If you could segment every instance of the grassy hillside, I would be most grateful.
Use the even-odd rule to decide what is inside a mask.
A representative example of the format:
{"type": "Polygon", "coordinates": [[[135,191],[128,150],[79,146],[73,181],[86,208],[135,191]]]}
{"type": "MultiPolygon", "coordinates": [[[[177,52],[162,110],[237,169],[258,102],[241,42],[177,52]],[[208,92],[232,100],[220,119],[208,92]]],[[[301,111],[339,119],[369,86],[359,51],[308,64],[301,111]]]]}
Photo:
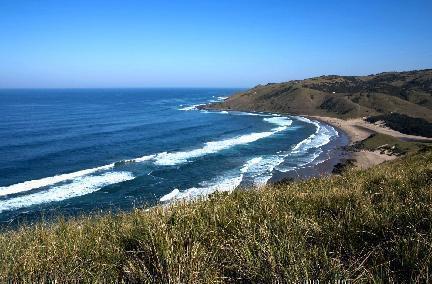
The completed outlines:
{"type": "Polygon", "coordinates": [[[180,283],[201,282],[288,282],[317,279],[323,280],[350,279],[366,282],[377,281],[429,281],[432,270],[432,151],[425,151],[364,171],[349,171],[341,175],[271,186],[259,190],[243,191],[212,196],[209,200],[158,208],[147,211],[137,209],[131,213],[77,218],[73,220],[60,220],[52,224],[42,223],[0,233],[0,279],[35,281],[57,280],[61,282],[69,280],[95,281],[168,282],[180,283]]]}
{"type": "Polygon", "coordinates": [[[407,116],[421,118],[432,123],[432,69],[418,71],[402,72],[390,72],[366,76],[326,76],[275,84],[259,85],[245,92],[237,94],[229,98],[225,102],[212,104],[207,108],[218,108],[249,111],[258,111],[281,112],[295,114],[329,116],[343,118],[350,118],[395,113],[403,114],[407,116]]]}

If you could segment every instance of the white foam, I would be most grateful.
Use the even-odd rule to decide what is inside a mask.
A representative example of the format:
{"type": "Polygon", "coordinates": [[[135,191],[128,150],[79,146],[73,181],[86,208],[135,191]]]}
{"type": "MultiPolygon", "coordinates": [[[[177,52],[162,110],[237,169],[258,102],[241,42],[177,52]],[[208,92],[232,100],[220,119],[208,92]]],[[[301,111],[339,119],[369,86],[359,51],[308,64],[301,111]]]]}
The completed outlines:
{"type": "Polygon", "coordinates": [[[143,156],[132,160],[130,161],[139,162],[143,162],[151,160],[156,156],[154,155],[145,155],[147,156],[143,156]]]}
{"type": "Polygon", "coordinates": [[[329,143],[334,135],[332,134],[331,130],[326,127],[320,127],[320,128],[318,132],[319,133],[313,134],[307,138],[296,145],[294,146],[293,151],[295,153],[300,152],[304,152],[310,149],[314,148],[318,148],[323,146],[329,143]]]}
{"type": "Polygon", "coordinates": [[[305,117],[299,116],[295,116],[296,119],[300,121],[302,121],[308,123],[312,123],[316,125],[318,122],[316,121],[312,121],[309,119],[305,117]]]}
{"type": "Polygon", "coordinates": [[[272,176],[273,169],[278,165],[284,161],[284,155],[270,155],[268,156],[258,157],[248,160],[241,169],[240,171],[242,174],[242,178],[250,178],[255,186],[261,186],[265,185],[272,176]]]}
{"type": "MultiPolygon", "coordinates": [[[[338,132],[332,126],[320,123],[316,121],[312,121],[306,118],[302,117],[296,117],[298,120],[313,124],[315,125],[316,129],[315,133],[311,134],[311,135],[294,146],[289,154],[287,154],[285,158],[290,157],[294,158],[299,163],[296,167],[302,167],[307,165],[315,161],[322,153],[321,147],[328,144],[332,139],[333,137],[338,136],[338,132]]],[[[292,170],[292,167],[285,168],[281,167],[277,167],[277,171],[286,172],[292,170]]]]}
{"type": "Polygon", "coordinates": [[[243,167],[240,170],[241,173],[247,173],[251,167],[252,167],[257,164],[261,162],[263,158],[261,157],[255,157],[257,158],[253,158],[247,161],[243,167]]]}
{"type": "Polygon", "coordinates": [[[261,116],[268,117],[268,115],[258,113],[250,112],[236,112],[234,113],[238,115],[253,116],[261,116]]]}
{"type": "Polygon", "coordinates": [[[160,198],[161,203],[162,202],[165,202],[171,200],[177,196],[180,192],[179,189],[176,188],[169,193],[160,198]]]}
{"type": "Polygon", "coordinates": [[[13,210],[30,206],[65,200],[70,198],[77,197],[92,193],[105,186],[133,179],[134,177],[130,172],[109,172],[101,175],[80,177],[76,178],[72,183],[54,187],[48,189],[43,191],[31,194],[0,201],[0,213],[4,211],[13,210]]]}
{"type": "Polygon", "coordinates": [[[270,155],[252,159],[248,161],[242,169],[241,172],[244,173],[244,178],[250,179],[255,186],[263,186],[267,184],[268,180],[272,177],[274,169],[283,162],[287,154],[281,152],[276,155],[270,155]]]}
{"type": "Polygon", "coordinates": [[[223,101],[227,99],[229,97],[225,96],[220,96],[216,98],[220,101],[223,101]]]}
{"type": "Polygon", "coordinates": [[[213,180],[209,182],[202,182],[200,187],[193,187],[181,192],[177,189],[176,189],[160,198],[160,201],[164,202],[174,200],[185,199],[190,200],[198,197],[205,196],[215,192],[230,192],[239,186],[243,178],[244,173],[245,173],[255,164],[260,162],[262,158],[261,157],[257,157],[247,161],[240,170],[240,175],[231,176],[229,177],[220,177],[213,180]]]}
{"type": "Polygon", "coordinates": [[[292,120],[288,119],[289,118],[276,116],[274,117],[270,117],[262,119],[267,122],[281,126],[285,126],[287,127],[291,125],[292,124],[292,120]]]}
{"type": "Polygon", "coordinates": [[[114,168],[114,163],[99,167],[88,169],[83,170],[75,172],[48,177],[36,180],[32,180],[20,183],[15,184],[8,186],[0,187],[0,196],[2,196],[19,193],[23,192],[42,187],[53,185],[57,183],[66,181],[91,174],[100,171],[108,170],[114,168]]]}
{"type": "Polygon", "coordinates": [[[270,123],[280,126],[269,131],[248,134],[236,137],[218,141],[214,141],[208,142],[201,148],[191,150],[187,151],[182,151],[170,153],[166,152],[160,153],[155,156],[155,165],[175,165],[185,163],[191,159],[218,152],[235,146],[240,145],[251,143],[256,141],[270,136],[276,133],[284,130],[291,125],[292,121],[285,117],[273,117],[269,118],[265,118],[264,120],[270,123]]]}
{"type": "Polygon", "coordinates": [[[203,106],[205,104],[197,104],[193,105],[180,108],[178,109],[181,110],[186,111],[190,111],[197,110],[198,105],[199,106],[203,106]]]}
{"type": "Polygon", "coordinates": [[[219,177],[210,181],[202,182],[200,187],[195,187],[189,188],[183,191],[176,189],[160,198],[160,201],[164,202],[183,199],[190,200],[200,197],[204,197],[216,192],[231,192],[237,188],[241,183],[245,175],[251,172],[257,174],[255,177],[260,180],[255,183],[257,185],[264,185],[271,176],[271,171],[275,166],[264,168],[262,164],[267,165],[270,159],[261,157],[256,157],[247,161],[240,169],[240,174],[228,174],[228,176],[219,177]],[[262,170],[266,171],[267,175],[257,176],[262,170]],[[270,172],[270,176],[268,176],[268,172],[270,172]]]}
{"type": "Polygon", "coordinates": [[[243,175],[243,179],[250,179],[254,186],[263,186],[267,184],[268,180],[272,177],[274,168],[279,165],[284,161],[286,154],[282,153],[277,154],[279,155],[270,155],[266,156],[258,157],[248,160],[240,170],[243,175]]]}
{"type": "Polygon", "coordinates": [[[338,132],[331,126],[321,124],[315,121],[312,121],[306,118],[300,118],[299,120],[314,124],[316,126],[316,130],[314,134],[310,135],[310,136],[299,143],[292,148],[292,152],[295,153],[304,152],[310,149],[322,147],[330,142],[332,137],[338,136],[338,132]]]}
{"type": "MultiPolygon", "coordinates": [[[[253,133],[240,136],[224,140],[208,142],[201,148],[188,151],[183,151],[171,153],[164,152],[154,155],[148,155],[133,159],[122,161],[126,163],[131,162],[142,162],[154,160],[156,165],[174,165],[184,163],[191,159],[220,151],[238,145],[251,143],[270,136],[276,133],[284,130],[291,125],[292,121],[285,117],[272,117],[268,118],[264,118],[265,121],[280,126],[265,132],[253,133]]],[[[0,187],[0,196],[20,193],[43,187],[50,186],[62,182],[89,175],[99,171],[105,171],[113,168],[118,163],[114,163],[107,165],[75,172],[48,177],[36,180],[32,180],[7,186],[0,187]]]]}
{"type": "MultiPolygon", "coordinates": [[[[148,155],[133,159],[122,161],[123,162],[138,162],[153,161],[157,165],[174,165],[186,162],[191,159],[224,150],[237,145],[248,144],[267,137],[284,130],[291,125],[292,121],[285,117],[265,117],[264,121],[277,125],[278,127],[265,132],[253,133],[240,136],[219,141],[214,141],[208,142],[201,148],[187,151],[183,151],[171,153],[164,152],[153,155],[148,155]]],[[[57,175],[36,180],[32,180],[7,186],[0,187],[0,196],[15,194],[24,192],[43,187],[52,186],[58,183],[64,182],[81,178],[97,172],[109,170],[115,167],[119,163],[113,163],[108,165],[79,171],[71,173],[57,175]]]]}
{"type": "Polygon", "coordinates": [[[185,199],[188,200],[192,200],[200,197],[204,197],[216,192],[231,192],[239,186],[242,180],[243,174],[234,177],[224,178],[219,178],[214,180],[210,182],[206,182],[202,183],[202,187],[194,187],[187,189],[184,191],[175,192],[175,189],[170,193],[162,197],[159,201],[169,201],[185,199]]]}
{"type": "Polygon", "coordinates": [[[237,145],[247,144],[269,136],[275,133],[274,131],[267,131],[269,132],[253,133],[219,141],[208,142],[201,148],[188,151],[184,151],[171,153],[164,152],[157,155],[155,164],[160,165],[174,165],[184,163],[191,159],[214,153],[233,147],[237,145]]]}

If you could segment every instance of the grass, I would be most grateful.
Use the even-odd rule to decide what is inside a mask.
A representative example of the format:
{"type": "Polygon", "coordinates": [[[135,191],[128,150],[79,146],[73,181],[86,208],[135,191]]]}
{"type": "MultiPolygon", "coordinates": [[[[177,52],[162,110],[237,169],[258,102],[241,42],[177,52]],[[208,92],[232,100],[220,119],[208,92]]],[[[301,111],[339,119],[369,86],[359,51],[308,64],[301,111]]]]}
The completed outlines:
{"type": "Polygon", "coordinates": [[[90,216],[20,227],[0,234],[0,280],[19,282],[77,281],[84,282],[145,282],[186,283],[243,282],[247,283],[290,282],[318,279],[324,282],[345,279],[361,282],[390,282],[429,281],[432,269],[432,151],[425,150],[421,153],[396,160],[365,171],[350,170],[340,176],[332,176],[266,187],[261,189],[214,195],[206,200],[155,208],[148,211],[137,209],[132,212],[99,216],[90,216]]]}

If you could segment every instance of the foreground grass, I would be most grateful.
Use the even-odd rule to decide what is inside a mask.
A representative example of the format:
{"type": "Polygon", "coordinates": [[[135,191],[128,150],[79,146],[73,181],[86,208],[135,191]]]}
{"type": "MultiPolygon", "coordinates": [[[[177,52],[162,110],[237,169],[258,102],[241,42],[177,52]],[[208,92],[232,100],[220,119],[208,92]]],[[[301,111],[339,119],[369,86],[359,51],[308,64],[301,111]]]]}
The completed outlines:
{"type": "Polygon", "coordinates": [[[414,281],[428,281],[432,270],[432,151],[405,158],[365,171],[349,171],[342,175],[280,185],[252,191],[237,191],[229,195],[219,194],[208,200],[145,211],[138,209],[130,213],[63,220],[50,224],[43,223],[0,234],[0,280],[41,281],[57,280],[61,282],[75,280],[90,282],[107,281],[184,283],[197,282],[288,282],[317,279],[323,280],[350,279],[361,282],[414,281]]]}

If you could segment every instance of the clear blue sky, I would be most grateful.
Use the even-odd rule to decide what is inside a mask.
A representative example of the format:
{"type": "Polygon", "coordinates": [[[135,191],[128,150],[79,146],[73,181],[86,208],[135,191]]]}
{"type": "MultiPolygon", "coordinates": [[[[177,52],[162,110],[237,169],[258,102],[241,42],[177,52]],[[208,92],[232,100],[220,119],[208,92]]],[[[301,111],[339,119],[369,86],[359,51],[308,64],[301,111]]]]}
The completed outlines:
{"type": "Polygon", "coordinates": [[[158,1],[88,1],[0,0],[0,87],[171,87],[178,86],[249,87],[260,83],[284,81],[326,74],[340,74],[351,75],[377,73],[382,71],[432,68],[432,0],[336,1],[238,1],[234,0],[158,1]]]}

